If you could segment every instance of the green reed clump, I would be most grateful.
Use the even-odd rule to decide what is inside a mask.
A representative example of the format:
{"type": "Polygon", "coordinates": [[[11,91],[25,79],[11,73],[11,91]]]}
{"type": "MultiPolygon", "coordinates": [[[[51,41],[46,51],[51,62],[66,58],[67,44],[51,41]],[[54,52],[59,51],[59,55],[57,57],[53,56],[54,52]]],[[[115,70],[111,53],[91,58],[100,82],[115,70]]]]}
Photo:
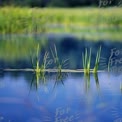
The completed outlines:
{"type": "Polygon", "coordinates": [[[90,51],[88,56],[88,51],[86,47],[85,52],[86,53],[82,53],[82,57],[83,65],[84,72],[86,75],[90,74],[90,70],[91,58],[91,49],[90,47],[90,51]]]}
{"type": "Polygon", "coordinates": [[[64,60],[60,61],[57,51],[55,44],[54,46],[54,50],[53,50],[50,48],[53,59],[55,67],[55,69],[57,73],[56,78],[57,81],[62,80],[64,78],[64,74],[62,73],[62,69],[65,68],[66,68],[67,64],[67,62],[69,59],[64,60]]]}
{"type": "Polygon", "coordinates": [[[51,53],[53,57],[54,62],[58,71],[58,73],[61,73],[62,68],[62,64],[61,64],[59,59],[58,56],[56,46],[54,44],[54,52],[50,47],[51,53]]]}
{"type": "Polygon", "coordinates": [[[40,59],[40,47],[38,43],[37,47],[36,56],[36,61],[34,66],[34,64],[33,57],[31,60],[33,68],[36,74],[40,73],[41,77],[44,77],[45,75],[45,70],[49,63],[48,58],[49,58],[49,54],[50,53],[46,52],[45,53],[41,64],[40,59]]]}
{"type": "Polygon", "coordinates": [[[99,66],[100,59],[101,51],[101,45],[99,49],[97,52],[95,64],[93,71],[95,73],[97,73],[99,66]]]}

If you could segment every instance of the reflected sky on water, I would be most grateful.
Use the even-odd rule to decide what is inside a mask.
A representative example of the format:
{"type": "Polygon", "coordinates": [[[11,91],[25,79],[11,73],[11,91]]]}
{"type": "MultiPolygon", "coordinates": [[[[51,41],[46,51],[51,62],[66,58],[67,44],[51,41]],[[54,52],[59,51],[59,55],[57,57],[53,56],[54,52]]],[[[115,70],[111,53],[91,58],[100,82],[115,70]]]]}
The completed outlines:
{"type": "Polygon", "coordinates": [[[68,74],[68,76],[63,79],[63,85],[61,81],[55,80],[56,74],[48,75],[44,83],[40,77],[37,81],[36,77],[33,82],[33,87],[31,87],[32,79],[34,74],[30,73],[25,74],[19,73],[16,77],[11,73],[5,73],[0,79],[0,117],[3,117],[4,121],[19,122],[36,122],[40,121],[44,122],[48,121],[52,122],[57,121],[64,121],[65,119],[69,122],[71,121],[74,122],[76,121],[81,122],[94,122],[113,121],[122,118],[122,103],[121,105],[122,95],[120,85],[122,79],[121,75],[116,75],[105,73],[98,73],[99,82],[99,86],[95,80],[94,75],[90,74],[90,84],[89,89],[86,90],[86,82],[83,74],[68,74]],[[38,87],[34,86],[35,82],[39,82],[38,83],[38,87]],[[55,82],[57,82],[56,86],[54,88],[55,82]]]}

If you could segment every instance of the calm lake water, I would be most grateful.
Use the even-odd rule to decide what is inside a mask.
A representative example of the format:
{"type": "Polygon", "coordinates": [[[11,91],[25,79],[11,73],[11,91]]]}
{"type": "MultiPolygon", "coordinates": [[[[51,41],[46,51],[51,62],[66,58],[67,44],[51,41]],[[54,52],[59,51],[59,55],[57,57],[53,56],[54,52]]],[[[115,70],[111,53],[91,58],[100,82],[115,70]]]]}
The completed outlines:
{"type": "MultiPolygon", "coordinates": [[[[38,35],[32,38],[31,36],[22,36],[12,37],[8,35],[8,37],[1,37],[0,44],[0,122],[122,122],[122,63],[122,42],[111,42],[108,40],[102,41],[101,39],[97,42],[91,41],[87,41],[83,39],[77,39],[73,37],[69,36],[61,37],[57,39],[54,35],[49,35],[49,37],[45,39],[40,39],[38,35]],[[99,72],[97,76],[94,76],[91,72],[90,78],[86,78],[83,73],[62,73],[60,78],[59,73],[46,73],[44,77],[39,76],[39,75],[32,72],[3,72],[2,70],[6,68],[32,68],[31,59],[35,54],[38,42],[41,48],[40,55],[40,61],[42,61],[45,51],[48,51],[50,56],[49,60],[52,61],[52,57],[50,53],[50,48],[54,49],[54,44],[56,45],[59,58],[61,60],[69,59],[65,66],[62,68],[67,69],[79,69],[83,68],[82,63],[82,53],[84,53],[85,48],[89,49],[92,48],[92,54],[91,67],[93,69],[97,51],[101,45],[102,48],[99,69],[104,72],[99,72]],[[108,70],[108,63],[109,65],[109,73],[108,70]]],[[[53,68],[53,61],[48,68],[53,68]]]]}
{"type": "Polygon", "coordinates": [[[122,75],[117,75],[105,73],[98,73],[99,81],[97,82],[91,73],[90,81],[86,82],[83,74],[69,74],[62,80],[55,80],[55,75],[49,75],[44,83],[41,79],[37,81],[35,77],[32,83],[33,73],[6,73],[0,77],[0,118],[2,122],[122,122],[122,92],[120,86],[122,79],[122,75]],[[38,86],[34,85],[38,82],[38,86]]]}

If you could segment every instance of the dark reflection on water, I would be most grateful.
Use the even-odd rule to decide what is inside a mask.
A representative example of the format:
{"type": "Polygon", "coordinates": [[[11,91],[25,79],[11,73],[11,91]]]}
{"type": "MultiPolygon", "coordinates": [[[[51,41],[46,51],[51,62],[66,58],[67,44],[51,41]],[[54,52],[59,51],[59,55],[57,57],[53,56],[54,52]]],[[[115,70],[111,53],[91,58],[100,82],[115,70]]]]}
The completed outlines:
{"type": "MultiPolygon", "coordinates": [[[[50,48],[53,48],[54,44],[55,44],[57,48],[58,54],[60,60],[66,59],[70,59],[66,68],[83,68],[82,65],[82,52],[84,52],[84,49],[87,48],[92,48],[92,53],[91,68],[93,68],[96,56],[97,51],[101,45],[102,49],[101,56],[101,62],[100,69],[106,69],[108,64],[109,59],[112,53],[112,50],[114,53],[112,54],[116,54],[119,50],[120,54],[118,55],[113,55],[116,59],[116,57],[120,59],[122,56],[122,51],[121,49],[122,43],[121,41],[119,42],[114,41],[114,42],[108,40],[102,41],[104,40],[100,40],[96,42],[91,40],[92,41],[88,41],[84,39],[80,39],[70,36],[57,36],[52,34],[52,35],[43,36],[41,35],[12,35],[4,36],[0,38],[0,68],[24,68],[29,67],[29,68],[33,67],[31,65],[30,56],[35,55],[38,42],[40,44],[41,52],[40,59],[41,61],[45,51],[48,51],[50,55],[50,58],[52,58],[50,52],[51,54],[50,48]]],[[[118,67],[119,66],[122,64],[118,63],[118,67]]],[[[114,61],[113,65],[115,63],[114,61]]],[[[120,69],[121,71],[122,69],[122,68],[120,69]]]]}
{"type": "Polygon", "coordinates": [[[121,75],[116,76],[116,75],[105,73],[99,73],[97,77],[90,73],[90,79],[88,88],[86,93],[86,82],[84,74],[70,74],[62,80],[55,80],[55,74],[49,74],[51,75],[46,74],[45,81],[36,75],[32,83],[33,73],[15,73],[17,74],[9,73],[5,73],[0,79],[0,115],[1,121],[9,122],[48,122],[46,121],[53,122],[64,122],[62,121],[73,122],[112,122],[116,121],[121,120],[122,116],[122,106],[121,102],[122,100],[122,96],[120,88],[120,84],[122,79],[121,75]],[[56,86],[55,83],[59,83],[56,86]]]}

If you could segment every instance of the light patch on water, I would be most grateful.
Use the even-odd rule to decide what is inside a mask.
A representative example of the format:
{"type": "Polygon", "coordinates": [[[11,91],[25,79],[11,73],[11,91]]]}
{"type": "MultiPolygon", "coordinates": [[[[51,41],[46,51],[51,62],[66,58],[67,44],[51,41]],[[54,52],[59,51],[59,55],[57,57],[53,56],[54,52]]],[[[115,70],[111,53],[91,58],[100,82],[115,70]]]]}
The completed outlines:
{"type": "Polygon", "coordinates": [[[40,122],[40,119],[38,118],[30,118],[30,119],[26,121],[28,122],[40,122]]]}

